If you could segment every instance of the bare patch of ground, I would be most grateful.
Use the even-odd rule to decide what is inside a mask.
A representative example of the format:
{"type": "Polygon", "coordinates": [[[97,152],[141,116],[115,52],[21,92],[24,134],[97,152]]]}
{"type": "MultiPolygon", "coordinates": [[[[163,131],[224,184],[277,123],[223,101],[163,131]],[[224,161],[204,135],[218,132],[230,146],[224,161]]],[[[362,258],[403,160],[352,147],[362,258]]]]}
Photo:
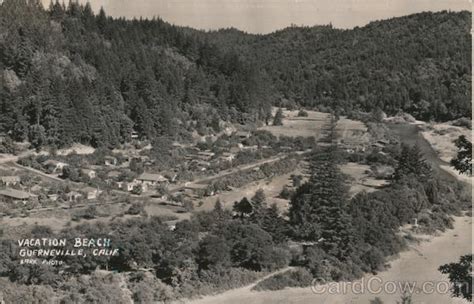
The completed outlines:
{"type": "Polygon", "coordinates": [[[471,130],[463,127],[459,127],[450,125],[446,123],[440,123],[438,124],[425,124],[421,126],[424,129],[421,133],[426,140],[430,143],[433,148],[438,154],[441,160],[448,162],[457,155],[457,148],[454,143],[454,142],[459,136],[464,135],[469,141],[471,138],[471,130]]]}
{"type": "Polygon", "coordinates": [[[178,221],[179,220],[183,220],[191,218],[190,217],[190,213],[188,212],[181,212],[184,208],[167,205],[163,205],[159,203],[150,203],[152,202],[145,204],[145,210],[148,215],[148,216],[171,217],[176,217],[178,221]]]}
{"type": "MultiPolygon", "coordinates": [[[[424,123],[419,126],[424,130],[420,133],[428,142],[436,152],[441,160],[447,163],[449,163],[451,159],[455,158],[458,150],[454,143],[454,142],[459,136],[464,135],[469,140],[471,140],[472,136],[471,130],[464,127],[453,126],[447,123],[430,124],[424,123]]],[[[449,165],[441,165],[440,167],[457,178],[457,179],[472,185],[473,177],[461,174],[449,165]]]]}
{"type": "Polygon", "coordinates": [[[94,153],[95,149],[93,147],[80,144],[76,143],[77,144],[74,144],[70,147],[69,148],[59,149],[57,152],[58,155],[68,155],[74,152],[81,155],[85,155],[94,153]]]}
{"type": "MultiPolygon", "coordinates": [[[[285,136],[296,137],[298,136],[309,137],[313,136],[317,141],[325,137],[328,131],[331,115],[332,114],[309,110],[306,111],[308,116],[302,117],[298,117],[298,110],[293,111],[285,110],[283,112],[284,117],[282,126],[273,126],[273,125],[261,127],[260,130],[266,130],[277,136],[285,136]]],[[[343,116],[337,121],[336,129],[338,140],[342,143],[362,145],[369,143],[370,137],[367,131],[367,127],[363,122],[349,119],[343,116]]]]}

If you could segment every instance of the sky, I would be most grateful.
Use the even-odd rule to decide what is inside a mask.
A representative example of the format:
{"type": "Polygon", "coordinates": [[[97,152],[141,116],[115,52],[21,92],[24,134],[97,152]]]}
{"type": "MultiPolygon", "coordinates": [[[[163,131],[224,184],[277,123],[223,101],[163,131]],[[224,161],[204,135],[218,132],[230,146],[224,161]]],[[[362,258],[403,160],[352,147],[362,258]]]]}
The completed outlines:
{"type": "MultiPolygon", "coordinates": [[[[449,10],[454,11],[471,10],[471,4],[469,0],[89,0],[94,10],[98,11],[102,5],[108,15],[131,18],[140,16],[150,18],[157,16],[170,23],[206,30],[233,27],[251,33],[267,33],[287,27],[293,24],[310,26],[317,25],[323,25],[331,23],[336,28],[352,28],[356,26],[362,26],[372,21],[401,16],[424,11],[432,11],[449,10]]],[[[43,0],[45,4],[49,4],[50,0],[43,0]]],[[[78,0],[84,3],[88,0],[78,0]]]]}

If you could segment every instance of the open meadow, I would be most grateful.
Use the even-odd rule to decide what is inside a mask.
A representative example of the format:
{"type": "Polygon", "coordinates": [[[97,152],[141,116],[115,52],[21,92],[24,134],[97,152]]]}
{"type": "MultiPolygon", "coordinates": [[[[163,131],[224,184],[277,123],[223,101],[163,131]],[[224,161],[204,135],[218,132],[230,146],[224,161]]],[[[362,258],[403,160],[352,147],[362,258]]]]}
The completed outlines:
{"type": "Polygon", "coordinates": [[[301,136],[306,137],[313,136],[317,140],[321,139],[326,133],[330,119],[330,114],[314,111],[307,111],[308,116],[304,117],[298,117],[298,111],[283,110],[284,119],[283,121],[283,125],[279,126],[270,125],[259,128],[262,130],[266,130],[277,136],[287,136],[294,137],[301,136]]]}

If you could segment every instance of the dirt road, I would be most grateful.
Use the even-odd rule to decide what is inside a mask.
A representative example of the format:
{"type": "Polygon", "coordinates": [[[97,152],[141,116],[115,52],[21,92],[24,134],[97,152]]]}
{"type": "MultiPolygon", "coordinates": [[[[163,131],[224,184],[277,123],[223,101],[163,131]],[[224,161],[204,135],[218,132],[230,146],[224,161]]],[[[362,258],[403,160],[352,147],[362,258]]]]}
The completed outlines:
{"type": "Polygon", "coordinates": [[[217,174],[197,179],[193,181],[186,184],[179,184],[170,186],[169,189],[170,192],[176,192],[183,189],[188,185],[193,184],[205,184],[217,179],[225,177],[236,173],[240,171],[245,171],[261,166],[265,164],[272,163],[283,159],[289,156],[285,154],[266,159],[264,159],[254,163],[246,164],[227,170],[222,171],[217,174]]]}
{"type": "MultiPolygon", "coordinates": [[[[289,271],[293,269],[293,267],[286,267],[276,271],[269,274],[246,286],[239,288],[227,291],[221,294],[214,296],[206,296],[200,299],[176,302],[177,303],[190,303],[194,304],[209,303],[217,303],[221,304],[226,303],[228,299],[239,298],[240,294],[245,293],[253,293],[252,288],[262,281],[263,281],[278,274],[283,273],[289,271]],[[211,300],[211,302],[207,301],[211,300]]],[[[234,302],[237,303],[246,303],[244,302],[234,302]]]]}
{"type": "MultiPolygon", "coordinates": [[[[401,253],[399,258],[392,262],[389,270],[380,273],[376,276],[368,275],[362,279],[351,283],[318,286],[317,291],[323,293],[317,294],[310,288],[289,288],[278,291],[266,291],[260,292],[252,291],[248,286],[230,291],[214,296],[205,297],[201,299],[187,302],[194,304],[239,304],[243,303],[250,304],[323,304],[341,304],[356,303],[367,304],[377,296],[385,303],[395,303],[400,300],[400,288],[396,285],[395,293],[391,294],[393,283],[397,284],[405,282],[416,282],[415,293],[412,299],[415,304],[443,304],[468,303],[460,299],[453,298],[447,293],[423,293],[422,288],[424,282],[431,282],[443,292],[445,292],[447,279],[436,269],[441,265],[457,260],[461,255],[469,253],[471,249],[472,221],[469,217],[459,217],[455,219],[454,229],[450,230],[438,237],[433,238],[430,242],[425,242],[413,247],[408,251],[401,253]],[[367,291],[359,295],[355,286],[363,286],[367,290],[370,285],[375,292],[384,287],[389,292],[371,293],[367,291]],[[344,286],[348,289],[345,294],[341,292],[334,294],[329,292],[329,286],[338,286],[341,291],[344,286]],[[350,284],[356,289],[351,292],[350,284]]],[[[425,283],[425,289],[429,289],[432,283],[425,283]]]]}

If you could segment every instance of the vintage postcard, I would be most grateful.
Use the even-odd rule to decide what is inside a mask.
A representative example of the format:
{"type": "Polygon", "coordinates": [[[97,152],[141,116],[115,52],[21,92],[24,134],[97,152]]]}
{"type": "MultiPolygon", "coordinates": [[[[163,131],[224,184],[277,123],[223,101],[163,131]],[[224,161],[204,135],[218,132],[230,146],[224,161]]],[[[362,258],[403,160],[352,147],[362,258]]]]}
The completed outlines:
{"type": "Polygon", "coordinates": [[[470,0],[15,0],[0,0],[0,304],[166,303],[215,304],[375,304],[470,303],[472,299],[472,20],[470,0]]]}

